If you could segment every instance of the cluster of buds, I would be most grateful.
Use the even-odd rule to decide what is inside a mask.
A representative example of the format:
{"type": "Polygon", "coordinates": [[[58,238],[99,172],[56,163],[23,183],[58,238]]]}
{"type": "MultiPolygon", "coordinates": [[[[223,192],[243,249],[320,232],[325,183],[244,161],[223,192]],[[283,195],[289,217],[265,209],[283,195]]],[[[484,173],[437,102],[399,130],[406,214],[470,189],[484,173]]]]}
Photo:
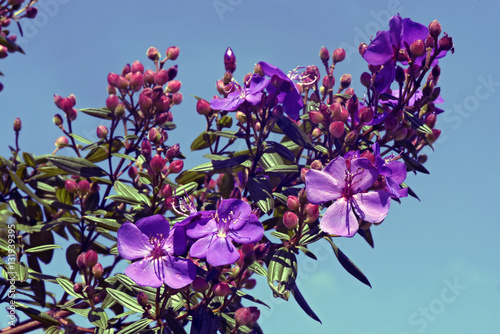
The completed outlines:
{"type": "Polygon", "coordinates": [[[87,194],[91,194],[96,193],[99,189],[99,184],[92,182],[90,182],[86,179],[82,179],[78,181],[78,176],[73,176],[65,181],[65,189],[68,193],[72,194],[76,193],[81,197],[79,198],[84,198],[87,194]]]}
{"type": "Polygon", "coordinates": [[[242,326],[250,324],[257,322],[260,316],[260,311],[257,307],[251,306],[253,307],[242,307],[236,310],[234,316],[235,321],[237,325],[238,326],[242,326]]]}
{"type": "MultiPolygon", "coordinates": [[[[64,112],[69,122],[76,120],[78,112],[74,107],[76,104],[76,97],[72,94],[67,97],[62,97],[56,94],[54,96],[54,102],[57,107],[64,112]]],[[[62,126],[63,122],[61,116],[58,114],[56,114],[53,121],[56,126],[62,126]]]]}
{"type": "MultiPolygon", "coordinates": [[[[17,36],[10,31],[9,26],[14,22],[19,24],[19,20],[23,18],[32,19],[36,17],[38,10],[34,5],[37,1],[30,1],[22,8],[24,0],[10,0],[4,1],[0,4],[0,35],[4,41],[0,47],[0,59],[6,58],[9,53],[20,52],[24,53],[24,51],[16,44],[17,36]]],[[[0,82],[0,91],[3,91],[3,84],[0,82]]]]}
{"type": "Polygon", "coordinates": [[[299,193],[298,197],[292,195],[288,196],[287,201],[287,207],[288,211],[285,212],[283,216],[283,223],[286,228],[291,230],[295,230],[302,222],[307,224],[315,222],[319,217],[319,205],[311,204],[307,199],[304,189],[302,189],[299,193]]]}
{"type": "Polygon", "coordinates": [[[79,254],[76,260],[76,265],[81,271],[83,275],[84,279],[84,283],[79,283],[75,284],[73,288],[76,293],[83,294],[92,304],[97,302],[102,301],[102,293],[100,298],[94,294],[99,279],[103,274],[103,269],[102,265],[98,261],[98,254],[94,250],[90,250],[79,254]]]}

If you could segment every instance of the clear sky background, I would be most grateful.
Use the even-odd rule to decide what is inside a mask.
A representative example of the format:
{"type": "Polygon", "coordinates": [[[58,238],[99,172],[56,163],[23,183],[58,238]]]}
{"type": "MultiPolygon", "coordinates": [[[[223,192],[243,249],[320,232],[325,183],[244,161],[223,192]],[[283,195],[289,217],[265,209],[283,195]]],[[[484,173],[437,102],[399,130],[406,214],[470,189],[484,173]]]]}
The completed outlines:
{"type": "MultiPolygon", "coordinates": [[[[41,0],[38,19],[30,22],[24,21],[25,37],[18,41],[27,53],[10,55],[0,63],[5,88],[0,94],[0,155],[8,155],[7,145],[14,145],[12,126],[15,117],[21,117],[23,124],[20,141],[21,149],[38,155],[52,152],[55,139],[60,135],[51,119],[58,110],[53,103],[53,94],[77,96],[77,108],[105,106],[107,73],[121,71],[124,64],[139,60],[150,66],[145,54],[148,47],[155,46],[163,53],[172,44],[180,47],[178,79],[183,83],[184,102],[174,110],[174,121],[179,127],[170,133],[169,144],[180,142],[189,168],[203,162],[202,154],[189,152],[189,144],[203,128],[205,122],[196,114],[194,94],[209,99],[216,93],[214,83],[224,72],[222,57],[226,47],[231,46],[237,57],[236,77],[239,81],[260,60],[277,65],[286,72],[300,65],[320,64],[318,53],[322,45],[332,50],[340,46],[346,48],[348,57],[336,67],[337,82],[341,73],[352,73],[355,88],[362,88],[357,79],[366,68],[366,63],[357,53],[357,46],[380,30],[388,29],[389,16],[398,13],[426,25],[436,18],[454,39],[456,52],[440,61],[442,72],[440,82],[445,112],[436,125],[444,131],[426,165],[431,175],[409,176],[407,182],[422,199],[405,198],[400,205],[394,203],[385,222],[372,230],[376,246],[372,250],[359,236],[338,241],[338,246],[367,274],[373,289],[363,285],[343,270],[325,241],[313,247],[320,260],[300,259],[298,285],[306,299],[322,321],[322,326],[307,316],[292,298],[288,303],[273,299],[264,279],[253,294],[270,305],[272,310],[261,309],[261,324],[265,333],[359,333],[390,334],[437,333],[500,333],[498,318],[500,314],[499,219],[495,208],[499,208],[498,193],[499,152],[498,145],[500,74],[498,63],[499,2],[482,0],[465,2],[421,0],[355,1],[269,1],[257,0],[111,1],[41,0]]],[[[92,140],[99,122],[80,113],[74,127],[76,133],[92,140]]]]}

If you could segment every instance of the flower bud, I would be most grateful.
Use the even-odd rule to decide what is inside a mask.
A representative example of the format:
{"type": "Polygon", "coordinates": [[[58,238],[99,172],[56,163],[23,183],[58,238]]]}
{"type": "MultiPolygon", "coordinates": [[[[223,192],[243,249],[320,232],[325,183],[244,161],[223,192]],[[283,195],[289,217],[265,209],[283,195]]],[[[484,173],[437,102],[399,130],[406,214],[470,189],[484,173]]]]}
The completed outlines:
{"type": "Polygon", "coordinates": [[[72,179],[67,179],[65,182],[65,188],[68,193],[75,193],[77,191],[78,187],[76,181],[72,179]]]}
{"type": "Polygon", "coordinates": [[[168,197],[172,196],[173,191],[171,186],[169,184],[165,184],[161,189],[160,192],[160,196],[164,198],[168,198],[168,197]]]}
{"type": "Polygon", "coordinates": [[[97,278],[102,276],[103,272],[103,268],[101,264],[99,262],[92,267],[92,272],[94,276],[95,277],[97,278]]]}
{"type": "Polygon", "coordinates": [[[351,80],[352,78],[350,74],[344,74],[341,76],[340,83],[341,89],[345,89],[349,87],[351,83],[351,80]]]}
{"type": "Polygon", "coordinates": [[[107,79],[108,83],[110,86],[115,87],[117,86],[118,78],[119,77],[118,74],[113,73],[109,73],[107,79]]]}
{"type": "Polygon", "coordinates": [[[139,72],[143,74],[144,72],[144,66],[137,60],[133,62],[131,68],[131,72],[134,73],[139,72]]]}
{"type": "Polygon", "coordinates": [[[197,101],[196,110],[200,115],[208,115],[212,110],[212,108],[210,106],[209,102],[203,99],[200,99],[197,101]]]}
{"type": "Polygon", "coordinates": [[[83,292],[83,288],[84,288],[82,283],[75,283],[73,287],[73,291],[78,294],[81,294],[83,292]]]}
{"type": "Polygon", "coordinates": [[[182,171],[184,164],[183,160],[176,160],[171,163],[170,162],[169,169],[170,173],[179,173],[182,171]]]}
{"type": "Polygon", "coordinates": [[[145,157],[147,158],[151,155],[152,151],[152,147],[150,141],[146,139],[144,139],[141,144],[141,154],[145,157]]]}
{"type": "Polygon", "coordinates": [[[367,72],[363,72],[361,75],[360,80],[362,85],[366,87],[369,87],[371,83],[371,75],[367,72]]]}
{"type": "Polygon", "coordinates": [[[76,260],[76,264],[79,269],[81,270],[85,270],[86,268],[85,259],[85,254],[84,252],[80,254],[79,254],[76,260]]]}
{"type": "Polygon", "coordinates": [[[406,75],[404,70],[402,67],[398,66],[396,68],[395,77],[395,81],[400,84],[404,83],[406,75]]]}
{"type": "Polygon", "coordinates": [[[150,47],[147,51],[147,57],[151,60],[155,61],[159,60],[160,56],[160,55],[159,51],[155,48],[154,47],[150,47]]]}
{"type": "Polygon", "coordinates": [[[431,128],[431,129],[434,128],[435,125],[437,120],[437,117],[435,113],[431,113],[427,115],[425,119],[425,124],[431,128]]]}
{"type": "Polygon", "coordinates": [[[120,102],[116,107],[114,111],[114,116],[119,119],[124,116],[126,109],[124,104],[120,102]]]}
{"type": "Polygon", "coordinates": [[[250,322],[251,318],[251,312],[249,308],[245,307],[241,307],[235,311],[234,318],[237,325],[238,326],[244,326],[248,324],[250,322]]]}
{"type": "Polygon", "coordinates": [[[164,69],[162,69],[155,74],[154,81],[157,85],[163,86],[163,85],[168,82],[168,80],[169,80],[167,71],[164,69]]]}
{"type": "Polygon", "coordinates": [[[96,130],[96,134],[99,139],[105,138],[108,134],[109,131],[107,127],[102,125],[99,125],[96,130]]]}
{"type": "Polygon", "coordinates": [[[115,110],[117,106],[120,102],[119,98],[116,95],[112,94],[108,96],[108,97],[106,100],[106,107],[111,111],[115,111],[115,110]]]}
{"type": "Polygon", "coordinates": [[[173,160],[179,153],[180,149],[180,145],[177,143],[169,148],[166,153],[166,156],[169,161],[173,161],[173,160]]]}
{"type": "Polygon", "coordinates": [[[76,120],[78,112],[77,110],[73,108],[73,109],[70,110],[67,115],[67,118],[72,121],[76,120]]]}
{"type": "Polygon", "coordinates": [[[159,144],[160,138],[161,140],[161,135],[159,131],[155,128],[151,128],[148,133],[148,137],[149,141],[150,141],[156,144],[159,144]]]}
{"type": "Polygon", "coordinates": [[[176,60],[178,57],[180,51],[179,47],[175,46],[170,46],[172,47],[167,48],[166,53],[167,59],[172,60],[176,60]]]}
{"type": "Polygon", "coordinates": [[[151,159],[150,166],[154,172],[160,172],[162,171],[166,164],[165,159],[161,157],[161,156],[157,154],[151,159]]]}
{"type": "Polygon", "coordinates": [[[317,205],[309,203],[310,204],[307,204],[305,208],[305,212],[307,216],[306,221],[308,223],[313,222],[317,220],[319,216],[319,205],[317,205]]]}
{"type": "Polygon", "coordinates": [[[60,127],[59,126],[63,125],[63,119],[60,114],[55,114],[53,118],[53,122],[56,126],[60,127]]]}
{"type": "Polygon", "coordinates": [[[365,43],[361,43],[358,48],[359,54],[360,54],[362,58],[365,52],[368,47],[369,46],[365,43]]]}
{"type": "Polygon", "coordinates": [[[342,48],[338,48],[336,49],[335,49],[332,56],[333,62],[335,64],[344,60],[346,55],[346,51],[342,48]]]}
{"type": "Polygon", "coordinates": [[[326,88],[327,89],[331,89],[334,85],[335,81],[334,77],[330,77],[325,75],[323,78],[322,82],[322,86],[326,88]]]}
{"type": "Polygon", "coordinates": [[[146,112],[148,112],[150,109],[152,105],[152,99],[144,94],[141,93],[139,97],[139,104],[141,111],[146,112]]]}
{"type": "Polygon", "coordinates": [[[319,52],[319,56],[321,60],[323,63],[327,63],[329,59],[330,55],[330,54],[327,48],[323,46],[320,50],[319,52]]]}
{"type": "Polygon", "coordinates": [[[137,301],[140,306],[144,308],[149,303],[147,295],[142,291],[140,291],[137,295],[137,301]]]}
{"type": "Polygon", "coordinates": [[[448,36],[445,32],[445,36],[442,37],[438,42],[440,49],[447,51],[452,49],[453,48],[453,44],[452,37],[448,36]]]}
{"type": "Polygon", "coordinates": [[[422,89],[422,92],[423,96],[427,97],[431,95],[434,89],[434,83],[431,81],[430,81],[426,83],[422,89]]]}
{"type": "Polygon", "coordinates": [[[228,72],[232,73],[235,71],[236,67],[236,58],[233,51],[230,47],[228,47],[224,55],[224,64],[226,72],[228,72]]]}
{"type": "Polygon", "coordinates": [[[21,120],[19,117],[17,117],[14,122],[13,126],[13,130],[16,132],[18,132],[22,129],[22,125],[21,120]]]}
{"type": "Polygon", "coordinates": [[[128,174],[131,179],[135,179],[138,174],[138,171],[136,167],[133,166],[128,169],[128,174]]]}
{"type": "Polygon", "coordinates": [[[180,92],[172,94],[172,100],[175,105],[179,105],[182,101],[183,100],[183,96],[182,93],[178,93],[180,92]]]}
{"type": "Polygon", "coordinates": [[[29,7],[26,11],[26,17],[32,19],[36,17],[38,12],[38,9],[35,7],[29,7]]]}
{"type": "Polygon", "coordinates": [[[425,44],[423,40],[419,39],[417,40],[415,40],[410,46],[410,50],[413,56],[419,57],[425,54],[425,44]]]}
{"type": "Polygon", "coordinates": [[[204,278],[196,276],[191,285],[193,291],[202,293],[206,291],[209,287],[209,285],[204,278]]]}
{"type": "Polygon", "coordinates": [[[213,292],[215,296],[220,296],[224,297],[230,294],[231,292],[231,290],[228,283],[222,282],[218,283],[213,287],[213,292]]]}
{"type": "Polygon", "coordinates": [[[171,80],[173,81],[169,81],[167,85],[167,92],[171,93],[175,93],[179,91],[181,87],[181,82],[177,80],[171,80]]]}
{"type": "Polygon", "coordinates": [[[322,113],[320,111],[316,111],[312,110],[314,111],[310,111],[309,114],[310,121],[314,124],[319,124],[323,122],[324,121],[324,117],[322,113]]]}
{"type": "Polygon", "coordinates": [[[8,55],[8,51],[7,47],[6,47],[2,45],[0,45],[0,59],[3,59],[7,57],[8,55]]]}
{"type": "Polygon", "coordinates": [[[397,141],[403,140],[407,136],[408,132],[406,128],[400,128],[394,135],[394,140],[397,141]]]}
{"type": "Polygon", "coordinates": [[[284,213],[283,220],[284,225],[289,229],[295,229],[298,225],[298,221],[299,221],[298,217],[295,213],[291,211],[288,211],[284,213]]]}
{"type": "Polygon", "coordinates": [[[335,121],[330,124],[328,129],[330,134],[335,138],[339,138],[343,135],[345,130],[345,126],[344,122],[340,121],[335,121]]]}
{"type": "Polygon", "coordinates": [[[432,129],[432,134],[426,133],[428,134],[425,134],[426,137],[431,144],[435,142],[439,137],[441,133],[441,130],[437,129],[432,129]]]}
{"type": "Polygon", "coordinates": [[[154,78],[155,79],[156,74],[153,70],[149,69],[145,71],[143,78],[145,83],[149,85],[153,84],[155,82],[154,78]]]}
{"type": "Polygon", "coordinates": [[[373,112],[371,108],[372,107],[362,107],[358,112],[358,116],[360,120],[360,123],[369,123],[373,118],[373,112]]]}
{"type": "Polygon", "coordinates": [[[140,72],[136,72],[132,74],[130,80],[130,88],[134,91],[138,91],[143,87],[144,83],[144,78],[142,73],[140,72]]]}
{"type": "Polygon", "coordinates": [[[67,146],[69,142],[67,137],[63,136],[57,138],[55,142],[55,146],[58,148],[61,148],[67,146]]]}
{"type": "Polygon", "coordinates": [[[358,111],[359,103],[359,102],[356,95],[354,95],[348,100],[347,105],[347,110],[351,115],[358,111]]]}
{"type": "Polygon", "coordinates": [[[355,143],[357,141],[358,137],[358,133],[356,131],[352,131],[348,133],[347,134],[344,140],[347,145],[351,145],[355,143]]]}
{"type": "Polygon", "coordinates": [[[90,185],[89,181],[85,180],[82,180],[78,182],[78,189],[81,194],[85,194],[89,192],[90,190],[90,185]]]}
{"type": "Polygon", "coordinates": [[[433,38],[437,38],[440,34],[442,30],[440,23],[436,20],[435,20],[431,22],[428,27],[429,31],[429,35],[433,37],[433,38]]]}

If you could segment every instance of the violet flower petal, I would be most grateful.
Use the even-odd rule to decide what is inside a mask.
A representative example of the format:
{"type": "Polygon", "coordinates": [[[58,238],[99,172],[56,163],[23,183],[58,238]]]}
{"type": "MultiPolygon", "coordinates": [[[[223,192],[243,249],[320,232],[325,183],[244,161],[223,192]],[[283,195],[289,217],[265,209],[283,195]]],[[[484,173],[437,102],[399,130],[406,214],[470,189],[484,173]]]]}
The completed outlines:
{"type": "Polygon", "coordinates": [[[404,18],[402,24],[402,28],[401,37],[402,41],[410,45],[415,41],[420,39],[424,41],[429,33],[428,28],[420,23],[415,22],[408,18],[404,18]]]}
{"type": "Polygon", "coordinates": [[[382,65],[390,61],[394,55],[394,51],[392,47],[390,35],[388,31],[383,31],[378,33],[374,40],[370,44],[364,52],[363,57],[369,64],[377,66],[378,65],[382,65]]]}
{"type": "Polygon", "coordinates": [[[391,194],[386,191],[373,191],[371,192],[354,194],[353,199],[356,203],[355,208],[357,214],[364,220],[371,223],[377,223],[382,221],[387,216],[390,206],[390,202],[391,194]]]}
{"type": "Polygon", "coordinates": [[[162,266],[158,264],[159,260],[154,261],[149,257],[133,263],[128,266],[123,272],[137,284],[141,286],[147,286],[151,287],[156,288],[160,287],[163,283],[163,279],[160,279],[156,273],[158,267],[163,268],[162,266]],[[155,270],[155,266],[157,267],[155,270]]]}
{"type": "Polygon", "coordinates": [[[221,237],[215,236],[212,240],[208,249],[207,258],[207,262],[213,266],[221,266],[235,263],[240,257],[239,253],[234,246],[230,240],[226,237],[221,237]]]}
{"type": "Polygon", "coordinates": [[[369,159],[365,158],[357,158],[351,160],[351,164],[350,169],[351,173],[354,174],[351,188],[354,193],[358,193],[366,190],[370,188],[375,182],[378,176],[378,172],[369,159]]]}
{"type": "MultiPolygon", "coordinates": [[[[312,169],[307,172],[305,177],[306,181],[307,197],[309,201],[313,204],[319,204],[333,200],[337,199],[342,196],[342,192],[344,184],[344,180],[345,174],[340,180],[336,178],[328,173],[312,169]]],[[[345,171],[345,164],[344,169],[345,171]]]]}
{"type": "Polygon", "coordinates": [[[197,240],[191,247],[189,252],[190,256],[202,259],[206,258],[209,246],[211,242],[215,235],[216,234],[211,234],[197,240]]]}
{"type": "Polygon", "coordinates": [[[193,239],[198,239],[217,232],[217,224],[214,219],[210,218],[204,218],[206,219],[201,219],[197,221],[189,226],[186,232],[189,237],[193,239]]]}
{"type": "Polygon", "coordinates": [[[136,222],[136,226],[148,237],[154,236],[158,234],[158,235],[162,235],[166,237],[169,233],[170,225],[168,221],[164,216],[160,215],[155,215],[147,217],[141,219],[136,222]]]}
{"type": "Polygon", "coordinates": [[[238,219],[247,220],[251,213],[251,208],[249,204],[241,200],[237,199],[224,199],[220,204],[217,211],[220,219],[225,220],[229,218],[233,218],[238,217],[238,219]]]}
{"type": "Polygon", "coordinates": [[[255,215],[251,215],[250,217],[241,228],[235,229],[237,228],[231,228],[226,234],[234,241],[239,243],[246,244],[257,242],[261,240],[263,235],[264,231],[262,224],[255,215]]]}
{"type": "Polygon", "coordinates": [[[186,286],[192,282],[196,276],[196,267],[192,261],[188,259],[182,259],[171,256],[166,256],[162,259],[164,260],[164,265],[166,269],[164,273],[165,274],[163,280],[168,286],[174,289],[178,289],[182,288],[186,286]]]}
{"type": "Polygon", "coordinates": [[[357,219],[355,216],[350,203],[346,198],[342,197],[335,201],[326,211],[323,217],[320,221],[320,226],[321,230],[327,233],[347,237],[351,237],[355,235],[359,227],[357,219]]]}
{"type": "Polygon", "coordinates": [[[150,255],[153,249],[152,245],[149,242],[149,238],[145,234],[141,232],[137,226],[129,222],[125,222],[118,230],[117,235],[118,242],[117,246],[120,256],[127,260],[133,260],[146,257],[150,255]]]}

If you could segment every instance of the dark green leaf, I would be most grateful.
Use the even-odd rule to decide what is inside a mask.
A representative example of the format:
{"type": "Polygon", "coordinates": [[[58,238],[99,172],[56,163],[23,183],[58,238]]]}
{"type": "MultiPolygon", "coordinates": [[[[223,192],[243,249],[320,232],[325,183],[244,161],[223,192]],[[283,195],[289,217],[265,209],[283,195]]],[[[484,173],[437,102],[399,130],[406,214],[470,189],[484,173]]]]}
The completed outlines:
{"type": "Polygon", "coordinates": [[[432,134],[432,130],[429,126],[424,123],[424,121],[416,117],[410,113],[406,111],[405,112],[405,119],[408,120],[413,128],[424,133],[431,134],[432,134]]]}
{"type": "Polygon", "coordinates": [[[202,183],[205,178],[205,174],[201,172],[194,172],[189,170],[185,170],[187,171],[184,171],[175,178],[175,182],[176,182],[181,185],[182,184],[186,184],[191,182],[195,182],[200,183],[201,181],[202,183]]]}
{"type": "Polygon", "coordinates": [[[291,151],[285,146],[279,143],[275,142],[268,142],[269,145],[270,143],[275,150],[281,157],[290,161],[293,163],[295,162],[295,154],[291,151]]]}
{"type": "Polygon", "coordinates": [[[415,170],[425,174],[430,174],[429,172],[421,163],[414,159],[410,157],[406,154],[405,153],[401,153],[401,155],[407,167],[410,171],[415,170]]]}
{"type": "Polygon", "coordinates": [[[291,291],[295,299],[299,305],[310,317],[319,322],[322,323],[320,319],[319,318],[310,307],[303,296],[300,292],[295,282],[294,282],[291,287],[291,291]]]}
{"type": "Polygon", "coordinates": [[[279,239],[287,241],[288,240],[290,240],[290,236],[286,234],[276,231],[274,231],[269,234],[279,239]]]}
{"type": "Polygon", "coordinates": [[[270,167],[264,170],[267,172],[282,173],[299,173],[301,167],[297,165],[277,165],[275,166],[270,167]]]}
{"type": "Polygon", "coordinates": [[[84,298],[84,296],[80,294],[75,292],[73,288],[74,284],[70,281],[67,279],[57,277],[59,278],[56,278],[57,283],[70,295],[76,298],[84,298]]]}
{"type": "Polygon", "coordinates": [[[92,145],[93,143],[93,142],[80,136],[73,133],[68,134],[75,139],[85,144],[86,145],[92,145]]]}
{"type": "Polygon", "coordinates": [[[80,111],[91,116],[103,119],[111,120],[113,115],[111,111],[109,109],[105,108],[85,108],[78,111],[80,111]]]}
{"type": "Polygon", "coordinates": [[[325,237],[325,239],[329,242],[332,247],[335,254],[340,263],[344,268],[344,269],[361,282],[371,287],[371,285],[366,277],[361,271],[343,252],[335,245],[330,237],[325,237]]]}
{"type": "Polygon", "coordinates": [[[289,298],[289,292],[297,277],[297,262],[295,254],[284,246],[275,251],[268,265],[268,284],[276,296],[286,300],[289,298]],[[277,281],[277,287],[275,284],[277,281]]]}
{"type": "Polygon", "coordinates": [[[313,260],[317,260],[317,258],[315,254],[313,253],[308,249],[304,246],[300,245],[296,247],[301,250],[305,255],[313,259],[313,260]]]}
{"type": "Polygon", "coordinates": [[[203,149],[208,148],[211,144],[215,142],[216,138],[216,135],[212,133],[210,134],[206,131],[204,131],[195,139],[191,145],[191,151],[194,151],[203,149]]]}
{"type": "Polygon", "coordinates": [[[370,229],[358,229],[358,234],[360,234],[371,247],[374,248],[374,242],[372,234],[370,229]]]}
{"type": "Polygon", "coordinates": [[[59,248],[62,249],[62,247],[58,245],[50,244],[46,245],[44,245],[30,248],[26,250],[25,249],[25,253],[32,253],[41,252],[45,251],[59,248]]]}
{"type": "Polygon", "coordinates": [[[198,187],[198,183],[196,182],[190,182],[175,189],[174,192],[174,196],[183,196],[188,195],[198,187]]]}
{"type": "Polygon", "coordinates": [[[247,188],[249,193],[253,200],[257,205],[264,213],[269,214],[274,208],[274,200],[272,196],[272,189],[269,180],[265,176],[261,175],[259,176],[250,177],[247,184],[247,188]]]}
{"type": "Polygon", "coordinates": [[[138,304],[137,300],[126,293],[122,291],[115,290],[110,288],[106,288],[106,290],[111,297],[117,302],[123,306],[129,309],[137,312],[141,314],[144,312],[143,308],[138,304]]]}
{"type": "Polygon", "coordinates": [[[147,327],[154,319],[149,319],[145,318],[147,319],[142,319],[135,322],[124,328],[117,333],[118,334],[134,334],[138,333],[143,329],[147,327]]]}
{"type": "Polygon", "coordinates": [[[15,309],[21,311],[26,314],[26,315],[32,319],[39,321],[44,324],[51,325],[59,325],[59,322],[51,316],[38,310],[32,308],[18,302],[15,302],[15,309]]]}
{"type": "Polygon", "coordinates": [[[284,116],[277,121],[278,127],[295,143],[300,146],[312,150],[316,150],[311,140],[304,131],[291,120],[286,116],[284,116]]]}
{"type": "Polygon", "coordinates": [[[89,311],[88,315],[88,319],[91,323],[100,328],[105,329],[108,327],[108,317],[105,311],[101,308],[96,308],[89,311]]]}
{"type": "Polygon", "coordinates": [[[98,176],[102,176],[106,175],[105,171],[100,168],[93,163],[85,159],[81,158],[70,157],[56,156],[51,156],[47,158],[52,164],[61,169],[71,174],[78,175],[84,177],[98,176]]]}
{"type": "Polygon", "coordinates": [[[22,155],[23,155],[23,159],[29,167],[36,168],[36,162],[33,156],[30,154],[26,152],[23,152],[22,155]]]}
{"type": "Polygon", "coordinates": [[[18,188],[24,192],[31,198],[37,202],[43,205],[47,208],[50,209],[50,207],[49,203],[44,200],[43,200],[33,193],[26,185],[16,174],[9,170],[9,173],[13,182],[15,183],[18,188]]]}

